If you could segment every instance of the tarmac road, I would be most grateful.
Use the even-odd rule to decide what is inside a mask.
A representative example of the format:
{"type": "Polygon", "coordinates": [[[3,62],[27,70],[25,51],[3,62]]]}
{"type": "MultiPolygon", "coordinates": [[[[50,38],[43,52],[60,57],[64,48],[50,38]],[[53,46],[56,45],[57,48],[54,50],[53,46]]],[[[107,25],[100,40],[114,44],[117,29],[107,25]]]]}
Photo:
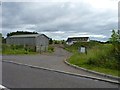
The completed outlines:
{"type": "Polygon", "coordinates": [[[76,69],[67,65],[62,61],[66,58],[67,58],[72,55],[72,54],[61,48],[56,47],[55,50],[55,52],[54,53],[49,55],[50,54],[46,55],[47,54],[43,55],[40,54],[36,55],[4,55],[2,56],[2,60],[12,61],[25,64],[29,64],[30,65],[42,67],[52,69],[64,71],[74,73],[85,75],[96,77],[105,79],[109,79],[109,78],[98,75],[92,73],[86,72],[85,71],[76,69]]]}
{"type": "Polygon", "coordinates": [[[79,77],[66,74],[50,71],[40,69],[32,68],[31,68],[27,66],[18,65],[10,63],[3,62],[3,74],[2,72],[3,78],[2,76],[3,80],[2,85],[6,86],[8,88],[118,88],[118,85],[116,84],[112,84],[107,82],[92,80],[93,79],[83,78],[79,77]]]}

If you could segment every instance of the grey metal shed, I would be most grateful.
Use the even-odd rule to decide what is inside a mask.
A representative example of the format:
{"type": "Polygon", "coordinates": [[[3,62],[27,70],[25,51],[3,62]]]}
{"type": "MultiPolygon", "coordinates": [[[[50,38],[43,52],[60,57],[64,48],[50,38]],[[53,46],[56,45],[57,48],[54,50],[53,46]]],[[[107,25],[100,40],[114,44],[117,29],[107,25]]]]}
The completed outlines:
{"type": "Polygon", "coordinates": [[[35,52],[47,51],[48,50],[49,40],[49,39],[46,35],[42,34],[27,34],[23,35],[16,35],[10,36],[6,38],[6,43],[10,45],[19,45],[30,46],[28,47],[33,48],[37,51],[35,52]]]}

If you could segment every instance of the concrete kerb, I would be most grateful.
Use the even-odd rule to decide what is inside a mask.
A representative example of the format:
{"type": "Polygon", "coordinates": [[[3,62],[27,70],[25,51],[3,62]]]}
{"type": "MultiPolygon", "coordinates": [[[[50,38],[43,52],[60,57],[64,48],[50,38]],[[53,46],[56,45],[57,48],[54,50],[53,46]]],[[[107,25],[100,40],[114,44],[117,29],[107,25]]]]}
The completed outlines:
{"type": "Polygon", "coordinates": [[[94,71],[83,68],[69,63],[66,58],[64,61],[64,63],[74,68],[85,71],[91,73],[105,77],[116,80],[119,82],[120,81],[120,77],[116,77],[116,76],[109,75],[102,73],[101,73],[94,71]]]}
{"type": "Polygon", "coordinates": [[[50,71],[61,73],[62,73],[66,74],[80,77],[87,78],[91,79],[96,80],[107,82],[115,84],[120,84],[120,82],[106,79],[102,79],[102,78],[95,77],[84,75],[73,73],[68,72],[59,70],[51,69],[37,66],[30,65],[16,62],[3,60],[3,62],[12,63],[18,65],[27,66],[33,68],[45,70],[50,71]]]}

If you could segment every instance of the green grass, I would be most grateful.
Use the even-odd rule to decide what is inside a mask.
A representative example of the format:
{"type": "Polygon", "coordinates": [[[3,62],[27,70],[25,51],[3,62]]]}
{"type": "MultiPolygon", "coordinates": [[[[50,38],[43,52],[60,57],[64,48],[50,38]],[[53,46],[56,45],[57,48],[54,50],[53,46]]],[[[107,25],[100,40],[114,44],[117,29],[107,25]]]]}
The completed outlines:
{"type": "Polygon", "coordinates": [[[54,52],[54,47],[53,46],[49,46],[48,49],[49,54],[50,53],[54,52]]]}
{"type": "Polygon", "coordinates": [[[79,60],[79,63],[78,61],[74,61],[75,57],[74,59],[71,59],[75,56],[72,56],[69,60],[70,63],[76,65],[80,67],[86,68],[86,69],[95,71],[103,73],[108,74],[115,76],[120,76],[120,71],[116,69],[116,70],[111,69],[103,67],[100,67],[98,66],[85,64],[86,61],[84,60],[79,60]],[[77,62],[78,62],[78,63],[77,64],[77,62]]]}
{"type": "Polygon", "coordinates": [[[116,76],[120,76],[120,71],[118,70],[114,70],[106,68],[102,67],[104,68],[101,67],[93,66],[82,64],[84,65],[80,65],[80,67],[86,68],[86,69],[95,71],[100,72],[102,73],[111,75],[116,76]]]}
{"type": "MultiPolygon", "coordinates": [[[[2,47],[2,54],[8,54],[6,55],[15,54],[13,55],[20,54],[39,54],[36,52],[32,49],[28,48],[24,48],[24,46],[22,45],[9,45],[3,44],[2,47]]],[[[49,46],[48,49],[47,53],[51,53],[54,52],[54,47],[53,46],[49,46]]],[[[43,53],[44,53],[44,52],[43,51],[43,53]]]]}
{"type": "Polygon", "coordinates": [[[27,49],[20,45],[9,45],[3,44],[2,47],[2,54],[8,54],[6,55],[11,54],[16,54],[14,55],[19,54],[38,54],[30,49],[27,49]]]}
{"type": "Polygon", "coordinates": [[[36,54],[36,52],[31,52],[23,50],[25,49],[14,50],[8,49],[10,50],[3,51],[2,54],[36,54]]]}
{"type": "Polygon", "coordinates": [[[114,56],[113,50],[113,46],[110,44],[90,44],[92,43],[88,44],[84,44],[84,46],[87,45],[85,46],[89,49],[88,50],[87,54],[83,54],[78,52],[78,46],[79,48],[81,44],[79,43],[77,43],[71,46],[67,46],[66,49],[67,50],[72,52],[73,54],[74,55],[70,57],[68,61],[72,64],[88,69],[93,70],[95,71],[104,73],[109,74],[116,76],[120,76],[120,71],[118,67],[119,63],[114,56]]]}

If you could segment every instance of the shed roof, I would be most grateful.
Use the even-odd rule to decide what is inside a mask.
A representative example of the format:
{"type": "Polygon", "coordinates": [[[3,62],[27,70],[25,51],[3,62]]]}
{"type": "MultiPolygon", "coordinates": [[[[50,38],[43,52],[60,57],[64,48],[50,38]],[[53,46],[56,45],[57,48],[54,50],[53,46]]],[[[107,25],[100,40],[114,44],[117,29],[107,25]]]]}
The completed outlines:
{"type": "Polygon", "coordinates": [[[78,40],[83,39],[88,40],[90,38],[88,37],[69,37],[67,40],[67,42],[74,40],[78,40]]]}

